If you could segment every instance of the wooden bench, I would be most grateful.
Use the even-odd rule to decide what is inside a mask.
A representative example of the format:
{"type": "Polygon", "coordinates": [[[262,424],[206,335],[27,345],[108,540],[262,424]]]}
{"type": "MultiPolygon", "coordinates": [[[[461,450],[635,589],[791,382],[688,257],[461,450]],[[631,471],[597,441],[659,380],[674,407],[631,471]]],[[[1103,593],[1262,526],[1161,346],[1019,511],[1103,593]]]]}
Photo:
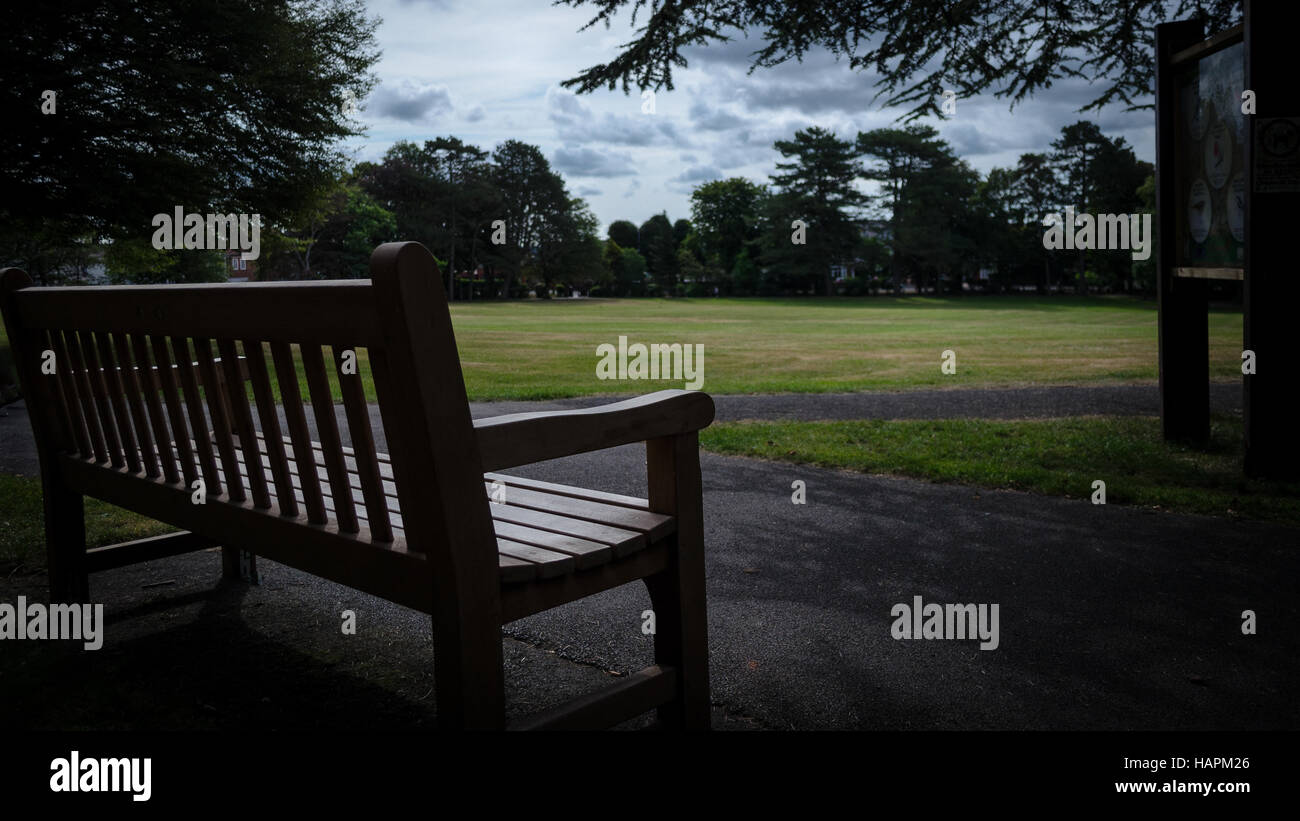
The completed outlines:
{"type": "MultiPolygon", "coordinates": [[[[224,576],[238,577],[240,551],[262,556],[432,615],[438,717],[442,727],[501,728],[505,723],[501,625],[639,578],[646,584],[656,616],[655,665],[516,726],[539,728],[604,727],[654,709],[669,727],[708,728],[710,716],[698,432],[713,420],[713,402],[706,393],[668,390],[592,409],[471,419],[447,304],[432,255],[419,243],[390,243],[375,249],[369,281],[38,288],[17,268],[0,274],[0,302],[39,449],[51,593],[54,601],[89,601],[88,572],[221,545],[224,576]],[[514,466],[645,441],[649,500],[505,476],[497,472],[514,466]],[[83,515],[86,494],[181,528],[183,532],[87,551],[83,515]],[[377,403],[388,454],[376,449],[367,402],[377,403]],[[330,391],[339,389],[351,447],[345,447],[330,391]],[[367,396],[361,375],[369,371],[376,396],[367,396]]],[[[640,629],[640,613],[624,615],[630,629],[640,629]]]]}

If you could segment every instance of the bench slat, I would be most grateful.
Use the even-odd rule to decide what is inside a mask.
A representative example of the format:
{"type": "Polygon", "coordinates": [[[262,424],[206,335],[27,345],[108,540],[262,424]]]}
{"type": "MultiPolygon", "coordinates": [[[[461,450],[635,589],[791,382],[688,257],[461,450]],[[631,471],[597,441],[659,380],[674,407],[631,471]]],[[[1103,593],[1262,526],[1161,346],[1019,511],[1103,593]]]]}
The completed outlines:
{"type": "Polygon", "coordinates": [[[303,499],[309,521],[316,524],[324,524],[327,520],[316,468],[316,462],[306,420],[299,383],[297,379],[292,350],[286,342],[271,342],[271,350],[294,455],[294,462],[304,468],[303,499]]]}
{"type": "Polygon", "coordinates": [[[140,448],[140,461],[146,475],[150,478],[160,477],[160,469],[147,416],[144,406],[143,393],[134,363],[124,334],[115,332],[111,335],[120,377],[135,427],[136,440],[140,448]]]}
{"type": "Polygon", "coordinates": [[[49,349],[54,351],[56,359],[56,371],[61,389],[61,400],[63,408],[70,416],[70,431],[78,453],[84,458],[91,458],[93,451],[91,447],[84,412],[75,381],[73,362],[68,353],[62,333],[52,329],[48,332],[49,342],[49,349]]]}
{"type": "Polygon", "coordinates": [[[510,505],[491,504],[493,518],[499,520],[609,545],[613,548],[616,557],[621,557],[646,546],[647,540],[643,534],[610,526],[510,505]]]}
{"type": "Polygon", "coordinates": [[[244,283],[233,289],[227,284],[42,287],[25,288],[14,296],[28,328],[75,328],[91,331],[114,331],[125,327],[147,335],[206,337],[255,338],[325,344],[343,337],[361,345],[379,344],[382,338],[376,315],[375,301],[369,281],[343,280],[302,283],[244,283]]]}
{"type": "Polygon", "coordinates": [[[186,426],[185,415],[180,403],[175,372],[171,365],[166,338],[159,336],[151,336],[150,341],[157,369],[157,374],[169,420],[185,486],[190,489],[198,477],[198,473],[186,426]]]}
{"type": "Polygon", "coordinates": [[[87,426],[92,451],[96,460],[100,462],[109,462],[98,414],[94,406],[90,382],[80,350],[80,346],[75,331],[64,329],[62,334],[76,380],[78,397],[87,426]]]}
{"type": "Polygon", "coordinates": [[[252,444],[258,448],[262,442],[273,443],[273,447],[268,448],[267,461],[285,514],[296,516],[298,512],[297,503],[292,494],[287,459],[284,447],[284,440],[280,432],[279,422],[262,345],[259,341],[245,339],[242,344],[248,368],[249,380],[253,388],[261,430],[267,438],[255,437],[252,444]]]}
{"type": "MultiPolygon", "coordinates": [[[[227,389],[225,393],[231,409],[235,432],[246,460],[250,459],[257,453],[256,430],[253,424],[252,413],[237,367],[238,353],[235,340],[227,338],[217,339],[218,350],[221,354],[227,389]]],[[[271,503],[266,478],[262,471],[251,471],[247,476],[254,504],[257,508],[269,508],[271,503]]]]}
{"type": "Polygon", "coordinates": [[[636,509],[649,510],[647,499],[600,491],[491,472],[487,472],[483,475],[487,481],[499,480],[509,487],[519,487],[542,491],[551,494],[570,497],[636,509]]]}
{"type": "Polygon", "coordinates": [[[222,486],[218,477],[214,451],[206,420],[204,416],[194,362],[187,338],[175,336],[171,338],[172,349],[190,423],[190,427],[194,436],[193,451],[197,453],[205,484],[205,490],[209,493],[218,495],[222,493],[222,486]]]}
{"type": "Polygon", "coordinates": [[[165,481],[169,483],[179,482],[176,460],[174,456],[172,443],[173,439],[167,428],[156,385],[152,371],[143,371],[150,361],[146,350],[144,337],[138,334],[132,334],[130,339],[139,376],[147,383],[143,387],[143,395],[149,421],[165,481]]]}
{"type": "MultiPolygon", "coordinates": [[[[391,540],[392,534],[377,462],[375,447],[360,372],[360,358],[358,350],[352,349],[356,373],[345,374],[343,370],[345,346],[335,344],[332,349],[336,368],[335,373],[339,383],[354,452],[357,471],[361,481],[368,520],[373,534],[381,540],[391,540]]],[[[275,436],[269,431],[267,436],[275,436]]]]}
{"type": "Polygon", "coordinates": [[[515,542],[507,539],[497,538],[498,554],[534,563],[537,567],[539,578],[553,578],[570,573],[575,569],[575,562],[573,557],[533,546],[515,542]]]}
{"type": "MultiPolygon", "coordinates": [[[[668,535],[673,530],[673,518],[667,515],[612,505],[506,485],[504,493],[506,503],[510,505],[558,514],[601,524],[608,524],[624,529],[644,533],[653,540],[668,535]]],[[[492,489],[492,483],[486,483],[490,494],[492,489]]]]}
{"type": "Polygon", "coordinates": [[[120,467],[124,465],[123,449],[116,428],[116,424],[108,398],[103,373],[99,366],[91,335],[88,331],[78,332],[80,362],[87,370],[86,378],[98,417],[108,460],[113,467],[120,467]]]}
{"type": "Polygon", "coordinates": [[[209,415],[212,422],[212,431],[225,473],[226,492],[233,501],[243,502],[247,497],[239,474],[230,421],[221,380],[211,348],[210,339],[195,336],[193,343],[209,415]]]}
{"type": "Polygon", "coordinates": [[[519,543],[529,544],[555,552],[574,556],[576,569],[584,569],[609,562],[614,558],[614,552],[610,546],[566,535],[544,531],[500,520],[494,520],[494,529],[499,538],[503,537],[519,543]]]}
{"type": "Polygon", "coordinates": [[[332,397],[325,369],[321,347],[314,344],[300,344],[300,354],[302,358],[322,451],[333,496],[342,498],[337,500],[338,508],[335,512],[340,530],[347,532],[356,532],[358,528],[356,513],[351,495],[343,492],[348,486],[347,472],[343,462],[340,439],[333,407],[332,397]]]}
{"type": "Polygon", "coordinates": [[[127,467],[133,474],[142,472],[140,455],[137,450],[135,433],[132,421],[127,410],[126,392],[118,365],[111,347],[111,341],[108,334],[102,332],[94,335],[98,357],[110,403],[112,408],[118,438],[122,446],[127,467]]]}

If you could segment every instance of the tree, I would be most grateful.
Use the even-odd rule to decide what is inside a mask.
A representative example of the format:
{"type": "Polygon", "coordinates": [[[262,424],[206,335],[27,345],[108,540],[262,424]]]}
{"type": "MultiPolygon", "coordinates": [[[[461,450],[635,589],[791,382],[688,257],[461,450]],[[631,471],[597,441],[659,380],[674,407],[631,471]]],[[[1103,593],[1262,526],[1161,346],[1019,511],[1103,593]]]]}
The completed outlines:
{"type": "Polygon", "coordinates": [[[389,147],[378,164],[365,162],[358,164],[354,173],[361,187],[383,207],[395,215],[398,235],[407,240],[420,242],[433,252],[441,248],[440,221],[437,205],[441,193],[435,176],[431,158],[422,147],[409,141],[399,140],[389,147]]]}
{"type": "Polygon", "coordinates": [[[224,255],[219,251],[195,250],[155,250],[148,239],[132,237],[117,240],[105,246],[104,257],[105,274],[112,284],[149,284],[193,282],[220,282],[228,280],[224,255]]]}
{"type": "Polygon", "coordinates": [[[597,232],[599,222],[582,199],[569,197],[562,184],[551,202],[541,201],[536,260],[536,270],[543,283],[543,295],[548,296],[553,283],[564,282],[571,286],[576,282],[586,285],[598,279],[602,269],[601,247],[597,232]]]}
{"type": "Polygon", "coordinates": [[[1056,213],[1061,193],[1061,187],[1054,168],[1048,156],[1041,153],[1027,153],[1020,156],[1014,172],[1014,181],[1012,189],[1012,201],[1017,212],[1022,215],[1025,228],[1021,241],[1022,256],[1035,258],[1041,261],[1041,265],[1034,266],[1043,272],[1038,281],[1038,293],[1045,293],[1053,287],[1051,271],[1052,255],[1042,246],[1043,222],[1049,213],[1056,213]]]}
{"type": "Polygon", "coordinates": [[[694,189],[691,195],[693,225],[699,236],[705,260],[715,257],[723,270],[730,271],[735,267],[737,259],[747,244],[758,239],[760,217],[767,194],[766,187],[739,177],[702,183],[694,189]]]}
{"type": "Polygon", "coordinates": [[[672,223],[664,212],[651,217],[640,228],[641,245],[644,250],[650,272],[658,289],[658,293],[663,296],[675,296],[678,273],[676,250],[672,223]]]}
{"type": "Polygon", "coordinates": [[[730,273],[731,279],[736,292],[742,295],[753,295],[759,293],[762,273],[758,265],[751,259],[748,248],[742,248],[736,258],[730,273]]]}
{"type": "MultiPolygon", "coordinates": [[[[1140,205],[1139,214],[1152,214],[1152,228],[1153,234],[1150,240],[1153,248],[1158,246],[1158,224],[1154,217],[1156,196],[1154,175],[1152,172],[1143,182],[1136,192],[1140,205]]],[[[1147,260],[1135,261],[1133,265],[1133,275],[1136,287],[1145,294],[1154,295],[1157,286],[1156,265],[1156,255],[1152,254],[1147,260]]]]}
{"type": "Polygon", "coordinates": [[[164,0],[91,0],[70,4],[24,3],[8,9],[6,45],[0,59],[7,133],[0,143],[0,233],[30,236],[38,226],[59,228],[48,239],[53,246],[85,237],[130,239],[149,235],[152,216],[180,205],[190,210],[261,214],[268,223],[286,219],[336,174],[344,159],[336,144],[341,138],[362,133],[346,115],[345,101],[364,98],[376,82],[369,72],[378,58],[374,35],[377,21],[367,18],[360,0],[272,0],[241,4],[175,3],[164,0]],[[42,113],[42,92],[54,90],[54,114],[42,113]]]}
{"type": "Polygon", "coordinates": [[[824,281],[824,294],[831,295],[833,288],[831,265],[850,259],[859,237],[858,209],[866,204],[867,199],[855,186],[854,181],[860,174],[853,142],[839,139],[833,132],[815,126],[795,133],[793,140],[778,140],[774,145],[786,160],[777,163],[772,182],[779,195],[772,200],[774,231],[772,245],[776,259],[798,280],[806,280],[807,286],[814,289],[819,278],[824,281]],[[791,225],[797,220],[804,224],[805,245],[791,242],[791,225]]]}
{"type": "Polygon", "coordinates": [[[552,171],[549,163],[538,147],[515,140],[506,140],[495,149],[492,156],[493,166],[491,177],[501,196],[506,242],[502,245],[491,245],[488,250],[492,257],[503,262],[506,272],[506,294],[512,294],[512,282],[522,275],[525,265],[529,263],[540,234],[545,209],[562,201],[563,180],[552,171]]]}
{"type": "Polygon", "coordinates": [[[621,250],[621,260],[615,275],[615,291],[618,296],[643,296],[645,292],[647,268],[647,263],[644,257],[632,247],[621,250]]]}
{"type": "MultiPolygon", "coordinates": [[[[1091,211],[1096,173],[1094,166],[1096,156],[1107,143],[1107,139],[1095,122],[1079,121],[1062,128],[1061,136],[1052,143],[1053,152],[1050,157],[1056,169],[1061,191],[1060,200],[1068,205],[1072,205],[1076,214],[1091,211]]],[[[1087,289],[1085,277],[1089,256],[1087,250],[1080,250],[1075,253],[1077,259],[1076,288],[1082,291],[1087,289]]],[[[1073,226],[1066,225],[1066,230],[1074,230],[1073,226]]]]}
{"type": "Polygon", "coordinates": [[[438,214],[448,261],[448,299],[455,299],[455,278],[458,272],[456,260],[458,246],[466,242],[476,245],[476,231],[466,230],[467,212],[482,213],[484,202],[496,202],[494,192],[489,182],[486,161],[489,153],[449,135],[424,143],[424,152],[429,156],[438,195],[434,204],[438,214]]]}
{"type": "Polygon", "coordinates": [[[980,225],[974,203],[979,177],[968,164],[952,155],[947,146],[942,144],[947,156],[914,174],[904,193],[904,209],[897,246],[905,250],[919,293],[930,283],[938,295],[946,276],[953,292],[960,293],[964,274],[978,271],[977,238],[980,225]]]}
{"type": "Polygon", "coordinates": [[[894,292],[899,290],[904,270],[908,263],[909,246],[901,240],[904,234],[917,235],[903,224],[904,216],[917,211],[908,209],[906,198],[915,177],[931,168],[950,163],[954,160],[950,149],[933,127],[913,125],[900,129],[884,128],[858,134],[856,144],[858,153],[866,158],[862,176],[881,183],[888,203],[891,253],[891,276],[894,292]]]}
{"type": "Polygon", "coordinates": [[[636,249],[638,244],[638,227],[633,223],[626,220],[616,220],[609,225],[607,235],[611,241],[615,242],[622,248],[629,248],[636,249]]]}
{"type": "Polygon", "coordinates": [[[322,255],[326,277],[363,278],[368,276],[370,255],[377,245],[396,239],[396,219],[392,213],[379,204],[358,186],[350,185],[344,190],[344,203],[341,212],[328,223],[322,237],[322,255]]]}
{"type": "Polygon", "coordinates": [[[595,14],[583,29],[602,23],[607,27],[628,6],[632,25],[645,21],[613,60],[590,67],[562,84],[583,93],[605,87],[673,89],[673,68],[687,66],[683,49],[751,34],[761,39],[750,69],[772,67],[821,47],[846,60],[852,69],[875,72],[878,92],[887,107],[910,105],[907,121],[929,114],[940,116],[941,91],[950,87],[963,99],[991,89],[1014,104],[1061,79],[1081,76],[1110,85],[1082,110],[1098,109],[1116,100],[1132,109],[1152,107],[1139,101],[1153,93],[1154,69],[1150,32],[1157,23],[1191,17],[1202,19],[1210,31],[1221,31],[1241,20],[1240,0],[1054,0],[971,0],[959,3],[919,4],[911,0],[860,0],[843,3],[788,2],[784,0],[680,0],[673,2],[638,0],[560,0],[569,6],[595,6],[595,14]]]}
{"type": "Polygon", "coordinates": [[[692,225],[689,219],[682,218],[673,222],[672,229],[672,233],[675,247],[679,248],[682,244],[692,232],[692,225]]]}

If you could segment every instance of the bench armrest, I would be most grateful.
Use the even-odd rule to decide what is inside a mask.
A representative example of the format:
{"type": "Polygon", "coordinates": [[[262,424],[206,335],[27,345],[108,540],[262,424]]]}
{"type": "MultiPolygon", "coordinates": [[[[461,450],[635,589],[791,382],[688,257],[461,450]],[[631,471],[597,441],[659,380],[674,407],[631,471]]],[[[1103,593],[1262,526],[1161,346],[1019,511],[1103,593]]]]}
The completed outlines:
{"type": "Polygon", "coordinates": [[[714,403],[709,395],[698,391],[664,390],[631,399],[590,408],[564,411],[511,414],[474,420],[484,471],[493,471],[648,440],[695,432],[709,425],[714,419],[714,403]]]}

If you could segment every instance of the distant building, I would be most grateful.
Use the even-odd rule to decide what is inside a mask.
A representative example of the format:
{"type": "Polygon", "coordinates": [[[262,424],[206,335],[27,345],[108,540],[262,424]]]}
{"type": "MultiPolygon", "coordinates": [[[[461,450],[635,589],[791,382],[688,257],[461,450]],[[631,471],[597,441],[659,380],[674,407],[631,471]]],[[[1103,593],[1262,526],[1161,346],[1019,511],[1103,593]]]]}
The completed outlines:
{"type": "Polygon", "coordinates": [[[242,250],[237,249],[230,249],[223,251],[230,282],[246,282],[258,280],[257,260],[246,260],[241,257],[242,250]]]}

